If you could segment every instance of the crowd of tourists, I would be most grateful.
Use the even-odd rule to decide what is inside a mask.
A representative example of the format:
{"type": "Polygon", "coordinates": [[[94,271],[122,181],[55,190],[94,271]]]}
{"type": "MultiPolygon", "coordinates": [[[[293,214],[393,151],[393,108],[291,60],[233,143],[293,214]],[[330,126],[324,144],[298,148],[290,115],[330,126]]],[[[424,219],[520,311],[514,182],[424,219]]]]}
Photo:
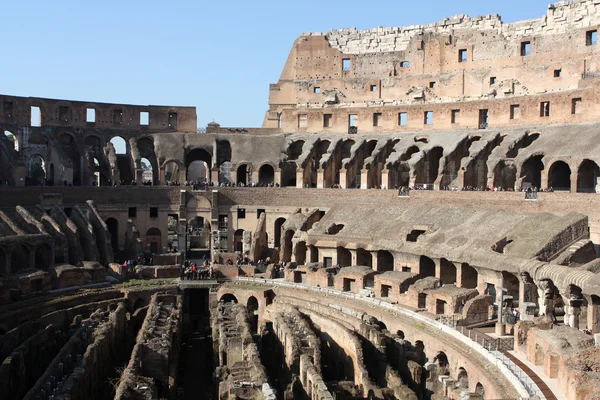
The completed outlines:
{"type": "Polygon", "coordinates": [[[187,260],[182,263],[180,267],[180,280],[200,280],[213,279],[214,275],[214,269],[210,262],[204,256],[203,262],[200,266],[195,262],[187,260]]]}

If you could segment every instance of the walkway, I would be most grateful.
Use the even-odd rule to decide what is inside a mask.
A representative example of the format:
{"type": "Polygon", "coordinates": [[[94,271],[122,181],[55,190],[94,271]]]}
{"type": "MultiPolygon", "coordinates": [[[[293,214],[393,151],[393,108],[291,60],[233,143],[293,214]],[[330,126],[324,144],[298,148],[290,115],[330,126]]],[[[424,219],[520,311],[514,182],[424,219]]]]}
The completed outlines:
{"type": "MultiPolygon", "coordinates": [[[[566,400],[566,398],[559,393],[561,393],[558,389],[558,387],[554,387],[554,391],[548,387],[547,382],[548,379],[543,379],[525,363],[530,364],[528,361],[523,362],[512,352],[507,351],[502,353],[509,359],[516,364],[519,368],[525,372],[538,387],[542,393],[544,397],[548,400],[566,400]],[[559,397],[558,397],[553,393],[557,393],[559,397]]],[[[550,383],[551,386],[556,386],[554,383],[550,383]]]]}

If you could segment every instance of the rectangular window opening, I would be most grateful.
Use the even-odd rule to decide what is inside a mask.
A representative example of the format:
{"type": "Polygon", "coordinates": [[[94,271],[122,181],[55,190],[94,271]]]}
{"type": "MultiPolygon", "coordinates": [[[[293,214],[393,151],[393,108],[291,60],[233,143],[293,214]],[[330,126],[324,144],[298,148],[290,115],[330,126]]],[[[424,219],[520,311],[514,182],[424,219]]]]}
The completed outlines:
{"type": "Polygon", "coordinates": [[[95,123],[96,121],[96,110],[93,108],[87,108],[86,111],[86,122],[91,123],[95,123]]]}
{"type": "Polygon", "coordinates": [[[41,127],[41,112],[40,107],[35,106],[31,106],[31,126],[34,127],[41,127]]]}
{"type": "Polygon", "coordinates": [[[529,41],[523,41],[525,42],[521,42],[521,56],[526,57],[524,56],[529,56],[531,53],[531,42],[529,41]]]}
{"type": "Polygon", "coordinates": [[[62,122],[68,122],[69,111],[69,107],[65,106],[59,106],[59,121],[62,122]]]}
{"type": "Polygon", "coordinates": [[[321,88],[319,87],[314,87],[313,91],[314,91],[315,94],[320,94],[321,92],[321,88]]]}
{"type": "Polygon", "coordinates": [[[307,114],[299,114],[298,117],[298,128],[306,128],[307,126],[307,114]]]}
{"type": "Polygon", "coordinates": [[[517,103],[517,105],[511,105],[510,108],[510,119],[519,119],[520,117],[520,107],[517,103]]]}
{"type": "Polygon", "coordinates": [[[480,109],[479,112],[479,129],[488,129],[489,115],[488,109],[480,109]]]}
{"type": "Polygon", "coordinates": [[[345,71],[350,71],[351,69],[351,60],[346,58],[347,59],[342,59],[342,70],[345,71]]]}
{"type": "Polygon", "coordinates": [[[377,90],[377,85],[370,85],[370,91],[372,92],[376,92],[377,90]]]}
{"type": "Polygon", "coordinates": [[[558,78],[562,76],[562,70],[560,69],[555,69],[554,72],[554,77],[557,78],[558,78]]]}
{"type": "Polygon", "coordinates": [[[357,127],[357,115],[355,114],[350,114],[349,117],[349,127],[357,127]]]}
{"type": "Polygon", "coordinates": [[[332,127],[332,114],[324,114],[323,117],[323,126],[324,128],[328,128],[332,127]]]}
{"type": "Polygon", "coordinates": [[[410,65],[408,61],[401,61],[400,63],[400,67],[403,68],[409,68],[409,64],[410,65]]]}
{"type": "Polygon", "coordinates": [[[465,63],[467,62],[467,58],[468,52],[467,54],[467,49],[460,49],[458,55],[458,62],[461,63],[465,63]]]}
{"type": "Polygon", "coordinates": [[[597,43],[597,30],[591,30],[586,32],[586,45],[589,46],[596,45],[597,43]]]}
{"type": "Polygon", "coordinates": [[[266,210],[264,209],[257,209],[257,218],[260,218],[260,216],[262,213],[266,213],[266,210]]]}
{"type": "Polygon", "coordinates": [[[436,88],[437,85],[435,81],[433,81],[429,83],[429,88],[436,88]]]}
{"type": "Polygon", "coordinates": [[[398,116],[398,124],[401,126],[406,126],[407,124],[407,113],[405,112],[400,112],[398,116]]]}
{"type": "Polygon", "coordinates": [[[150,211],[149,214],[150,218],[158,218],[158,207],[150,207],[150,211]]]}
{"type": "Polygon", "coordinates": [[[137,214],[137,208],[135,207],[129,207],[128,212],[128,217],[131,218],[135,218],[137,214]]]}
{"type": "Polygon", "coordinates": [[[540,105],[540,117],[549,117],[550,115],[550,102],[541,102],[540,105]]]}
{"type": "Polygon", "coordinates": [[[460,114],[460,110],[456,109],[452,110],[451,111],[451,123],[454,124],[458,123],[459,116],[460,114]]]}
{"type": "Polygon", "coordinates": [[[571,113],[574,114],[579,114],[581,111],[582,98],[573,98],[572,101],[572,106],[571,113]]]}
{"type": "Polygon", "coordinates": [[[376,127],[380,126],[382,117],[382,113],[373,113],[373,126],[376,127]]]}
{"type": "Polygon", "coordinates": [[[495,77],[490,77],[490,81],[489,82],[490,86],[496,84],[497,82],[497,78],[495,77]]]}
{"type": "Polygon", "coordinates": [[[431,111],[425,111],[424,114],[424,124],[427,125],[431,125],[433,122],[433,112],[431,111]]]}
{"type": "Polygon", "coordinates": [[[246,210],[243,208],[238,208],[237,211],[237,218],[240,219],[245,219],[246,215],[246,210]]]}
{"type": "Polygon", "coordinates": [[[149,112],[142,111],[144,112],[140,112],[140,125],[147,126],[149,125],[149,112]]]}

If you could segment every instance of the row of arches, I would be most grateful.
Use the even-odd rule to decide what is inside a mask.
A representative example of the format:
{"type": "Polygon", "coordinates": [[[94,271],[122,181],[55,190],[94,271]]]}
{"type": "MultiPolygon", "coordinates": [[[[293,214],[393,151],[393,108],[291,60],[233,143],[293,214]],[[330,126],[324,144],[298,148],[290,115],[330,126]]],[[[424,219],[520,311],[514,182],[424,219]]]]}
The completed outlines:
{"type": "Polygon", "coordinates": [[[6,276],[10,274],[17,274],[23,271],[33,268],[40,270],[47,270],[54,265],[54,254],[51,246],[47,243],[43,243],[31,248],[25,245],[19,245],[9,248],[4,248],[0,247],[0,276],[6,276]]]}

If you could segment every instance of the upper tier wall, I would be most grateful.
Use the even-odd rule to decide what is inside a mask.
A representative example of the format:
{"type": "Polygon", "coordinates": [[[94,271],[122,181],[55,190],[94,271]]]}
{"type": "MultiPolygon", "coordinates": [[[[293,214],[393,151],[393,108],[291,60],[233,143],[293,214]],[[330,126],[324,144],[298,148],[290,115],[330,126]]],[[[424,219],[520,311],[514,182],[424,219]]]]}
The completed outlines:
{"type": "Polygon", "coordinates": [[[129,105],[41,98],[0,95],[0,101],[2,108],[0,115],[0,123],[27,126],[62,126],[66,127],[148,131],[174,131],[195,132],[197,124],[196,107],[155,106],[129,105]],[[37,117],[33,107],[38,107],[41,121],[37,121],[37,117]]]}

